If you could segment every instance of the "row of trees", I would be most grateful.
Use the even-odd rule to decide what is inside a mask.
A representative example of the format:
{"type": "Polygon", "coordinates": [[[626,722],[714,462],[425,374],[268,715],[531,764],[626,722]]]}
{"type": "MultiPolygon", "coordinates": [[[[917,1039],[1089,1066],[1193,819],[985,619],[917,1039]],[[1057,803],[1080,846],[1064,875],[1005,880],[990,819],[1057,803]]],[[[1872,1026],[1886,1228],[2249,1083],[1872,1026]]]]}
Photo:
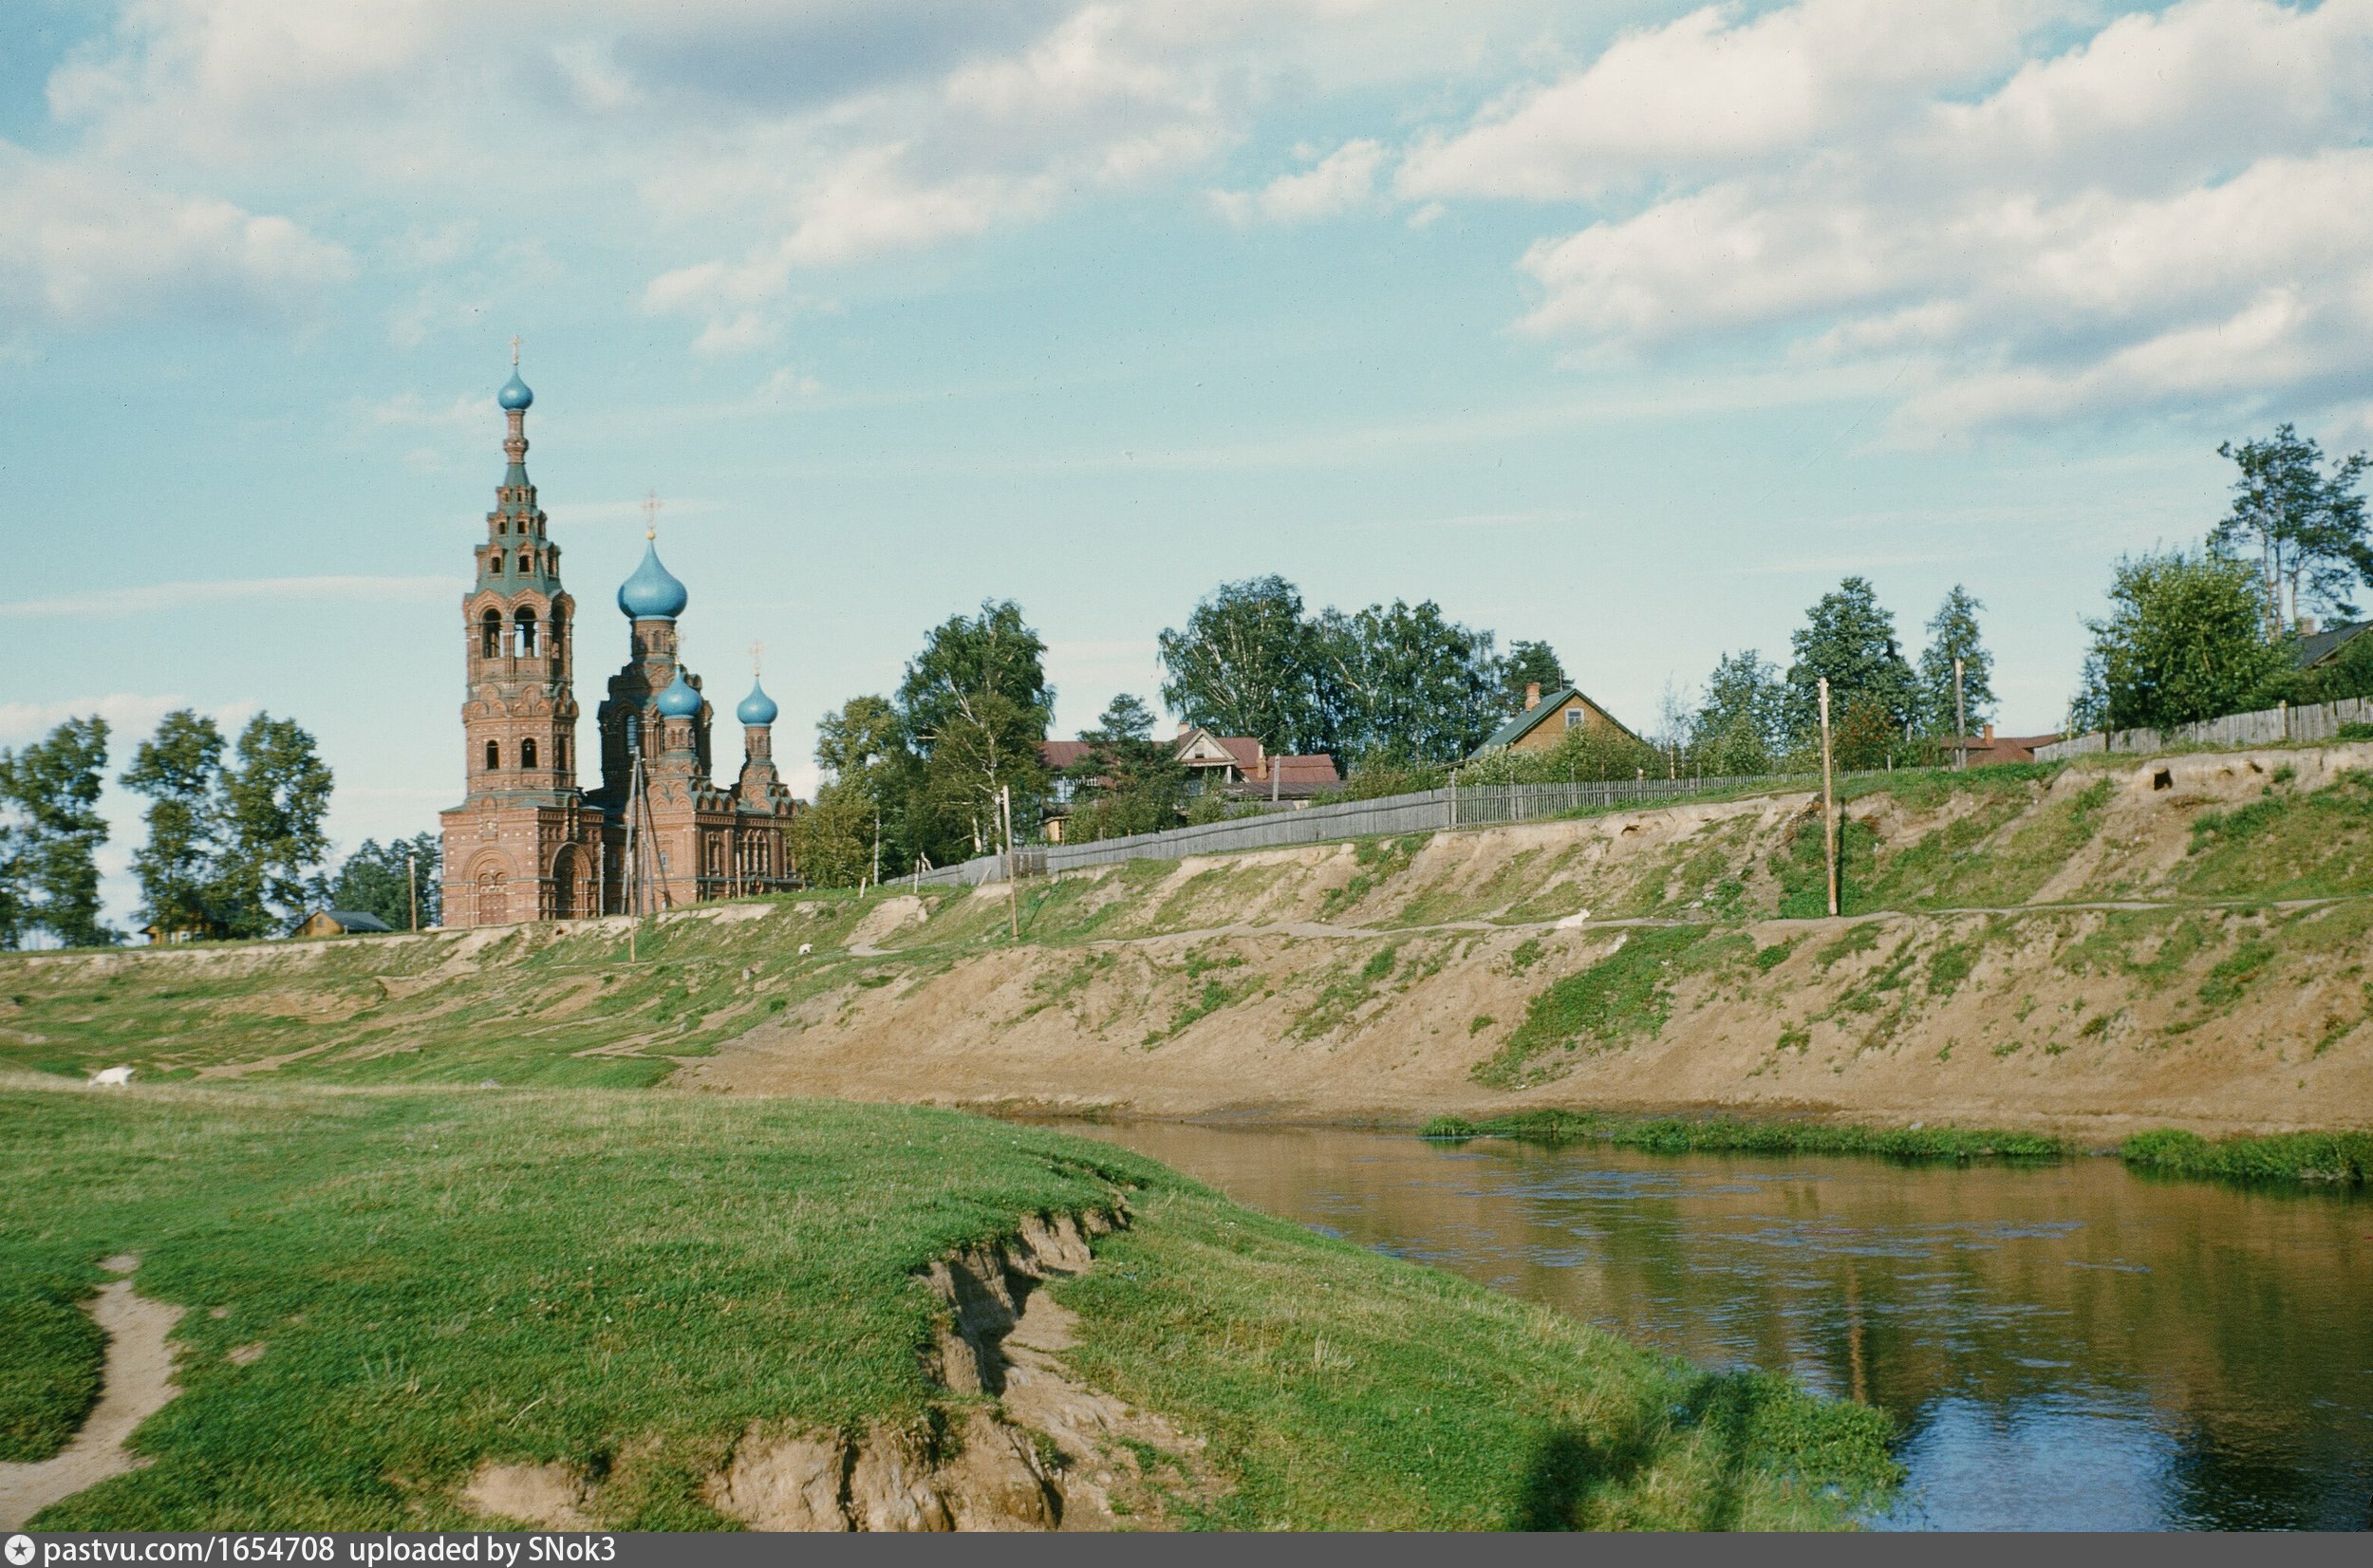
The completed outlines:
{"type": "MultiPolygon", "coordinates": [[[[1186,626],[1160,637],[1164,700],[1186,721],[1261,739],[1272,753],[1327,753],[1374,766],[1457,759],[1517,708],[1528,681],[1554,688],[1565,678],[1546,644],[1518,642],[1502,657],[1494,634],[1450,623],[1432,601],[1308,614],[1294,585],[1275,576],[1222,586],[1197,605],[1186,626]]],[[[813,807],[794,820],[801,871],[818,885],[844,885],[975,855],[998,843],[1000,792],[1010,790],[1016,819],[1027,831],[1056,783],[1040,757],[1056,698],[1043,671],[1044,644],[1012,601],[992,601],[930,629],[894,694],[855,697],[819,721],[816,758],[827,775],[813,807]]],[[[1076,796],[1073,831],[1083,838],[1146,831],[1176,823],[1186,783],[1168,742],[1154,738],[1155,716],[1142,697],[1122,693],[1080,737],[1090,749],[1065,780],[1076,796]]]]}
{"type": "MultiPolygon", "coordinates": [[[[189,710],[166,714],[153,736],[139,746],[120,783],[147,799],[145,839],[130,860],[142,898],[141,918],[165,933],[202,937],[251,937],[277,933],[333,890],[319,869],[329,849],[323,828],[333,782],[310,735],[295,722],[258,713],[230,744],[213,719],[189,710]]],[[[112,944],[122,937],[103,919],[97,855],[110,834],[99,806],[108,761],[109,725],[94,716],[65,720],[42,740],[0,755],[0,946],[14,948],[38,936],[70,946],[112,944]]]]}
{"type": "Polygon", "coordinates": [[[2355,590],[2373,582],[2373,551],[2360,486],[2369,461],[2363,452],[2328,463],[2317,443],[2285,423],[2270,439],[2217,449],[2238,468],[2231,509],[2197,548],[2156,551],[2121,559],[2114,569],[2108,615],[2086,623],[2091,638],[2069,719],[2072,730],[2169,728],[2235,712],[2373,695],[2373,637],[2355,639],[2329,665],[2305,669],[2300,655],[2308,611],[2345,619],[2356,615],[2355,590]]]}
{"type": "Polygon", "coordinates": [[[1274,754],[1331,754],[1358,765],[1395,767],[1453,761],[1469,753],[1520,706],[1527,682],[1555,689],[1566,677],[1547,644],[1517,640],[1502,657],[1494,633],[1448,621],[1435,602],[1378,604],[1351,613],[1331,607],[1310,615],[1296,586],[1274,575],[1223,585],[1197,605],[1183,628],[1165,629],[1158,640],[1164,702],[1184,720],[1221,733],[1257,737],[1274,754]]]}

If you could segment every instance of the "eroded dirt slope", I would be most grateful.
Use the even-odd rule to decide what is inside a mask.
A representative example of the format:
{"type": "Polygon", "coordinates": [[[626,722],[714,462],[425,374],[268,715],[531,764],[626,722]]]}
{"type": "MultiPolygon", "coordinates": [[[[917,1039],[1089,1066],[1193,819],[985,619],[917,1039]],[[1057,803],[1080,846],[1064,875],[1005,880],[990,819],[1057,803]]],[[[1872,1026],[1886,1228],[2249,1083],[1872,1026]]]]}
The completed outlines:
{"type": "Polygon", "coordinates": [[[2373,747],[2351,745],[1900,779],[1847,802],[1843,918],[1823,918],[1818,804],[1803,794],[1172,863],[1136,862],[1023,889],[1024,941],[1008,941],[1003,889],[827,896],[709,908],[647,925],[630,965],[621,922],[330,943],[13,959],[0,964],[0,1059],[60,1073],[133,1062],[149,1075],[265,1072],[349,1081],[599,1082],[1152,1113],[1411,1118],[1535,1106],[1725,1110],[2060,1128],[2110,1138],[2142,1124],[2258,1129],[2373,1123],[2373,1039],[2365,962],[2373,883],[2373,747]]]}

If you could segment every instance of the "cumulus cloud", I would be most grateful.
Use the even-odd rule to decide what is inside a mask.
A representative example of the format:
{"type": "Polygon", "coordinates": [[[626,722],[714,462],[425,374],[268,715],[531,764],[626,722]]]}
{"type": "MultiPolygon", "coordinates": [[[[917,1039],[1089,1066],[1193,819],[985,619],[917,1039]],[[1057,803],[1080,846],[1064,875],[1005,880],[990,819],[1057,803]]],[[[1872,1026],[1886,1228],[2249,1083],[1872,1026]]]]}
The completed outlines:
{"type": "Polygon", "coordinates": [[[1957,7],[1936,36],[1914,37],[1936,13],[1839,0],[1805,0],[1749,21],[1717,9],[1620,39],[1583,69],[1494,107],[1459,134],[1417,139],[1395,181],[1404,196],[1590,201],[1605,215],[1527,248],[1518,265],[1539,290],[1523,328],[1605,353],[1654,354],[1686,344],[1785,340],[1799,362],[1896,358],[1907,370],[1893,433],[1904,437],[2290,394],[2327,400],[2373,349],[2373,151],[2361,143],[2373,105],[2373,0],[2330,0],[2312,11],[2253,0],[2190,0],[2158,13],[2119,17],[2070,46],[2016,59],[2039,14],[2017,7],[1957,7]]]}
{"type": "Polygon", "coordinates": [[[173,194],[140,182],[36,156],[0,141],[0,206],[9,216],[0,227],[0,310],[73,326],[177,308],[275,318],[302,312],[328,287],[352,274],[352,258],[342,246],[318,238],[287,217],[251,213],[224,200],[173,194]]]}
{"type": "Polygon", "coordinates": [[[1386,157],[1382,143],[1359,139],[1346,143],[1304,172],[1279,177],[1258,192],[1213,191],[1209,196],[1214,209],[1230,222],[1242,227],[1257,221],[1295,223],[1338,215],[1369,202],[1374,193],[1375,177],[1386,157]]]}
{"type": "Polygon", "coordinates": [[[1667,25],[1626,32],[1587,66],[1550,85],[1514,92],[1457,136],[1421,138],[1398,172],[1401,192],[1414,197],[1481,195],[1545,199],[1589,196],[1630,182],[1784,157],[1817,140],[1898,112],[1907,92],[1955,87],[2015,63],[2023,22],[2032,7],[2015,0],[1963,0],[1950,7],[1907,6],[1897,0],[1805,0],[1747,20],[1735,5],[1709,6],[1667,25]]]}

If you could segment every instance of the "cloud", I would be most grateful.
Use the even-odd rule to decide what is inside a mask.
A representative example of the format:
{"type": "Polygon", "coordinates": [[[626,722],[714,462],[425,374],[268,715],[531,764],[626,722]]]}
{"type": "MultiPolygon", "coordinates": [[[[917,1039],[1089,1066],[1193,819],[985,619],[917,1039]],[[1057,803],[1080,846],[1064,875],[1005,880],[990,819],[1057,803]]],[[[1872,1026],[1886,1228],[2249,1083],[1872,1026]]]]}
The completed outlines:
{"type": "Polygon", "coordinates": [[[2373,3],[2332,0],[2311,11],[2252,0],[2189,0],[2159,13],[2120,17],[2040,59],[2006,58],[2040,13],[2008,6],[1956,7],[1936,37],[1907,34],[1937,13],[1830,0],[1804,0],[1748,21],[1716,9],[1620,39],[1581,71],[1489,110],[1461,134],[1418,138],[1395,181],[1402,195],[1595,201],[1606,215],[1527,247],[1518,265],[1539,292],[1521,327],[1602,356],[1652,357],[1717,346],[1800,364],[1892,364],[1902,383],[1888,439],[1924,440],[1983,429],[2164,409],[2238,407],[2274,396],[2328,403],[2373,351],[2373,149],[2362,144],[2373,105],[2373,3]],[[1722,115],[1708,93],[1737,98],[1722,115]]]}
{"type": "Polygon", "coordinates": [[[111,693],[44,703],[0,702],[0,746],[17,746],[41,739],[65,720],[95,715],[106,720],[112,733],[110,750],[120,763],[127,763],[138,737],[146,737],[167,712],[193,707],[215,719],[228,733],[233,733],[260,708],[249,700],[211,706],[196,703],[178,694],[111,693]]]}
{"type": "Polygon", "coordinates": [[[73,327],[178,309],[277,320],[303,314],[327,289],[353,275],[352,258],[343,247],[318,238],[287,217],[250,213],[225,200],[176,194],[111,173],[36,156],[0,140],[0,208],[9,215],[0,226],[0,310],[73,327]]]}
{"type": "Polygon", "coordinates": [[[103,617],[134,615],[209,605],[267,600],[290,601],[426,599],[461,594],[468,586],[462,579],[444,576],[331,576],[165,583],[104,589],[48,598],[0,603],[0,619],[28,619],[63,616],[103,617]]]}
{"type": "Polygon", "coordinates": [[[1339,215],[1368,203],[1373,195],[1376,174],[1387,157],[1381,142],[1360,139],[1346,143],[1302,173],[1281,176],[1258,192],[1211,191],[1210,201],[1221,216],[1241,227],[1256,222],[1297,223],[1339,215]]]}
{"type": "Polygon", "coordinates": [[[1549,200],[1585,197],[1640,178],[1657,179],[1784,156],[1821,138],[1902,110],[1910,92],[1953,87],[2014,63],[2023,19],[2036,8],[2008,0],[1963,0],[1951,7],[1906,6],[1896,0],[1804,0],[1744,21],[1737,6],[1710,6],[1663,26],[1627,31],[1587,66],[1553,84],[1513,93],[1457,136],[1422,138],[1400,167],[1398,187],[1408,196],[1493,196],[1549,200]]]}
{"type": "Polygon", "coordinates": [[[773,321],[755,310],[744,310],[728,319],[712,320],[692,345],[695,353],[707,357],[723,357],[748,353],[771,346],[780,339],[780,329],[773,321]]]}

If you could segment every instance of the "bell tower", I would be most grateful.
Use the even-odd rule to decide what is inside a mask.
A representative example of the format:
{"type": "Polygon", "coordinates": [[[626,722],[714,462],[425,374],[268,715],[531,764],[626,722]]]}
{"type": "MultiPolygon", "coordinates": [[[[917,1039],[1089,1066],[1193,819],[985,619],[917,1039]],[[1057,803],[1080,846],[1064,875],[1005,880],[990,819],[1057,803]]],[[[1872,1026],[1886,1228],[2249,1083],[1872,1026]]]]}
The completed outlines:
{"type": "Polygon", "coordinates": [[[574,602],[561,586],[559,556],[525,466],[524,418],[534,398],[517,370],[518,339],[513,339],[513,373],[496,397],[506,418],[506,470],[476,556],[475,584],[464,599],[464,802],[443,815],[447,924],[481,924],[589,913],[599,812],[588,813],[578,785],[573,744],[579,711],[572,691],[574,602]]]}
{"type": "Polygon", "coordinates": [[[572,600],[561,586],[558,549],[547,537],[547,522],[525,467],[524,417],[534,397],[517,373],[515,339],[513,375],[497,395],[508,423],[504,444],[507,465],[495,508],[486,517],[487,540],[477,548],[476,584],[465,601],[467,697],[463,708],[468,796],[557,805],[576,794],[575,759],[571,754],[578,710],[572,693],[572,600]]]}

